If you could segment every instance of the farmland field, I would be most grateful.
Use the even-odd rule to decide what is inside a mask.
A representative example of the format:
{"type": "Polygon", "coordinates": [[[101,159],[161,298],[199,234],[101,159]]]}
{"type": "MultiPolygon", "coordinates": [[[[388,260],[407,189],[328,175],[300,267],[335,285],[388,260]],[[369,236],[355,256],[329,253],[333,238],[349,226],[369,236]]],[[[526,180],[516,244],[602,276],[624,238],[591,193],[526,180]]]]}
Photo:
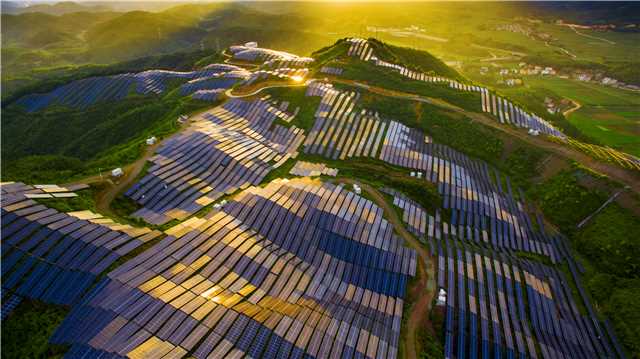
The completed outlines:
{"type": "MultiPolygon", "coordinates": [[[[640,101],[640,95],[635,92],[606,87],[599,85],[564,79],[555,78],[525,77],[525,86],[534,92],[548,90],[561,97],[569,99],[580,104],[581,108],[569,114],[568,119],[570,123],[576,127],[583,133],[604,145],[635,155],[640,156],[640,101]]],[[[505,93],[516,96],[523,89],[504,89],[505,93]]]]}

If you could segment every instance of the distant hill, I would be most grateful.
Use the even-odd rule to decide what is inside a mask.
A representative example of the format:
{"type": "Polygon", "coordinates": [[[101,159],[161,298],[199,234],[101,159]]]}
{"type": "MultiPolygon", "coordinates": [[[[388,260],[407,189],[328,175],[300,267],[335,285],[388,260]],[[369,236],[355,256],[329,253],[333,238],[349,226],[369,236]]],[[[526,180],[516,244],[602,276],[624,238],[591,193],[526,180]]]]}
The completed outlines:
{"type": "Polygon", "coordinates": [[[11,2],[13,1],[6,2],[2,1],[2,13],[7,14],[34,13],[37,12],[52,15],[61,15],[76,12],[95,12],[112,11],[111,7],[104,4],[81,4],[76,2],[68,1],[59,2],[54,4],[35,4],[31,5],[20,2],[11,2]]]}
{"type": "Polygon", "coordinates": [[[264,13],[236,3],[208,3],[204,4],[183,4],[159,12],[133,11],[122,13],[110,11],[96,12],[75,12],[57,16],[43,13],[26,13],[15,15],[2,14],[2,79],[5,90],[13,91],[31,82],[34,74],[64,66],[90,64],[107,64],[152,55],[169,54],[178,51],[212,50],[218,51],[230,45],[250,41],[258,41],[261,45],[301,54],[306,54],[333,39],[305,31],[305,26],[314,23],[304,16],[291,17],[284,15],[264,13]]]}
{"type": "MultiPolygon", "coordinates": [[[[374,39],[369,39],[369,43],[373,48],[375,53],[380,59],[391,63],[400,64],[421,72],[437,74],[448,78],[457,79],[463,78],[457,71],[450,67],[427,51],[405,47],[395,46],[385,42],[374,39]]],[[[311,54],[318,62],[318,66],[335,60],[341,57],[345,57],[350,46],[345,39],[341,39],[331,46],[323,48],[311,54]]]]}

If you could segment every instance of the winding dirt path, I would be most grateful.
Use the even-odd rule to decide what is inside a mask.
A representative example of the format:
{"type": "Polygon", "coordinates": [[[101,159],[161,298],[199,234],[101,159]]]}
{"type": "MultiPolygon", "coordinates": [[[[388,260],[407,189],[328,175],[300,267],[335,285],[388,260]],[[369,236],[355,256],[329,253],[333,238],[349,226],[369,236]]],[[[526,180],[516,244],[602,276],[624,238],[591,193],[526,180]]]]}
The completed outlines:
{"type": "MultiPolygon", "coordinates": [[[[102,176],[97,175],[85,178],[80,180],[65,184],[65,186],[76,184],[103,184],[104,188],[100,192],[96,193],[95,202],[96,200],[96,210],[100,213],[106,215],[113,215],[110,206],[114,199],[127,188],[132,185],[144,167],[146,162],[154,155],[157,148],[174,135],[171,135],[152,145],[146,147],[143,155],[134,162],[122,167],[123,175],[115,181],[111,178],[109,170],[107,168],[102,176]]],[[[178,133],[185,129],[194,119],[199,117],[210,109],[208,109],[189,116],[188,120],[182,123],[176,133],[178,133]]]]}
{"type": "Polygon", "coordinates": [[[573,104],[574,106],[571,108],[564,111],[563,110],[563,115],[568,121],[568,116],[572,113],[580,109],[583,106],[578,102],[574,100],[570,99],[569,99],[573,104]]]}
{"type": "Polygon", "coordinates": [[[291,84],[281,84],[262,86],[251,92],[247,93],[233,94],[233,87],[224,92],[226,96],[230,98],[241,98],[253,96],[259,93],[264,90],[273,88],[277,88],[296,87],[306,86],[315,80],[311,79],[304,82],[291,84]]]}
{"type": "Polygon", "coordinates": [[[418,240],[406,230],[405,226],[392,207],[385,199],[382,193],[372,186],[349,178],[339,177],[337,181],[343,183],[352,184],[357,183],[384,212],[386,219],[391,223],[398,234],[404,239],[405,243],[414,249],[417,253],[420,260],[417,267],[417,280],[409,290],[411,296],[415,299],[409,313],[407,318],[406,335],[404,338],[404,343],[406,357],[410,359],[417,359],[418,355],[416,348],[418,345],[416,334],[421,326],[425,325],[431,330],[431,324],[428,319],[428,314],[434,293],[435,292],[427,290],[427,286],[429,279],[434,277],[435,270],[432,258],[418,240]]]}

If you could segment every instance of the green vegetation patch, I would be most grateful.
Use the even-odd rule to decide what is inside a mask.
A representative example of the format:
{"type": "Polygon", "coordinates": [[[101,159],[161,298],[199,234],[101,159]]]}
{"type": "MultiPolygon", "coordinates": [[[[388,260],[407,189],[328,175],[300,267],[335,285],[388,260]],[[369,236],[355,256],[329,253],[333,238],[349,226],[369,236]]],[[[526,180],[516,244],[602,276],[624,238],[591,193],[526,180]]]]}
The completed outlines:
{"type": "Polygon", "coordinates": [[[395,166],[390,165],[384,162],[367,158],[358,158],[357,160],[343,161],[330,160],[321,156],[314,155],[300,154],[299,159],[312,162],[328,164],[327,166],[338,169],[338,176],[351,178],[368,183],[378,188],[387,187],[395,188],[408,196],[417,202],[427,210],[435,211],[435,209],[442,207],[443,200],[437,190],[437,187],[432,183],[409,176],[409,170],[395,166]]]}
{"type": "Polygon", "coordinates": [[[579,185],[576,175],[578,172],[569,170],[565,170],[534,187],[529,192],[530,196],[537,201],[546,217],[553,221],[558,226],[562,233],[569,235],[575,232],[575,228],[577,224],[598,208],[607,198],[601,194],[591,191],[579,185]]]}
{"type": "Polygon", "coordinates": [[[39,198],[35,200],[50,208],[53,208],[61,212],[68,212],[88,210],[96,212],[95,202],[94,195],[95,197],[95,192],[94,188],[90,188],[75,192],[79,196],[66,198],[39,198]]]}
{"type": "Polygon", "coordinates": [[[433,138],[434,142],[447,145],[474,158],[479,158],[494,166],[509,175],[512,184],[524,188],[529,188],[532,179],[538,175],[538,167],[543,158],[549,154],[547,152],[517,139],[509,137],[497,130],[474,121],[456,112],[433,105],[417,101],[376,95],[365,92],[360,100],[362,108],[378,112],[384,118],[396,120],[410,127],[420,129],[433,138]],[[508,147],[503,140],[506,136],[509,143],[508,147]]]}
{"type": "Polygon", "coordinates": [[[2,358],[12,359],[33,358],[62,358],[68,347],[49,344],[49,339],[55,330],[62,322],[68,313],[69,309],[59,306],[44,303],[27,299],[24,299],[9,316],[2,323],[2,358]]]}
{"type": "Polygon", "coordinates": [[[569,236],[571,246],[577,253],[576,257],[584,266],[586,271],[582,277],[585,287],[599,312],[610,319],[618,338],[631,353],[640,353],[640,292],[640,247],[638,241],[640,237],[640,220],[628,210],[613,202],[593,218],[581,229],[576,229],[577,224],[601,206],[609,195],[583,186],[579,183],[592,175],[577,166],[570,170],[566,170],[533,187],[529,193],[538,203],[547,218],[559,227],[561,231],[569,236]]]}
{"type": "Polygon", "coordinates": [[[463,78],[459,73],[428,52],[409,47],[404,47],[396,46],[379,41],[375,39],[368,39],[375,51],[376,56],[385,61],[398,64],[402,64],[411,69],[421,72],[440,75],[449,78],[462,80],[463,78]]]}
{"type": "Polygon", "coordinates": [[[307,132],[311,129],[314,123],[315,119],[314,115],[319,105],[321,98],[317,96],[306,96],[306,87],[291,87],[271,88],[264,91],[273,97],[281,101],[285,101],[289,102],[288,112],[293,112],[296,108],[300,108],[298,113],[291,123],[296,126],[303,129],[307,132]]]}
{"type": "Polygon", "coordinates": [[[399,91],[407,93],[442,99],[452,104],[468,110],[479,112],[481,111],[481,99],[479,94],[474,92],[463,92],[451,88],[446,84],[439,84],[409,79],[389,69],[377,66],[357,60],[351,60],[341,76],[341,78],[348,79],[391,90],[399,91]]]}
{"type": "Polygon", "coordinates": [[[180,114],[188,114],[214,105],[209,102],[194,100],[189,97],[176,99],[171,93],[163,98],[151,97],[136,97],[117,102],[97,104],[86,110],[69,109],[56,107],[33,113],[28,113],[19,108],[12,106],[4,110],[2,138],[3,145],[2,158],[2,180],[18,180],[30,183],[41,183],[46,182],[63,183],[73,179],[97,174],[132,162],[139,158],[146,147],[144,139],[151,136],[162,138],[174,133],[180,127],[176,120],[180,114]]]}
{"type": "Polygon", "coordinates": [[[598,270],[624,277],[635,277],[640,278],[640,220],[632,214],[615,203],[611,203],[596,216],[583,228],[573,236],[573,242],[576,249],[586,257],[598,265],[598,270]]]}
{"type": "Polygon", "coordinates": [[[330,61],[347,54],[350,44],[346,40],[342,39],[343,40],[338,40],[335,44],[323,48],[313,52],[311,56],[313,57],[315,61],[313,64],[314,66],[318,67],[330,61]]]}

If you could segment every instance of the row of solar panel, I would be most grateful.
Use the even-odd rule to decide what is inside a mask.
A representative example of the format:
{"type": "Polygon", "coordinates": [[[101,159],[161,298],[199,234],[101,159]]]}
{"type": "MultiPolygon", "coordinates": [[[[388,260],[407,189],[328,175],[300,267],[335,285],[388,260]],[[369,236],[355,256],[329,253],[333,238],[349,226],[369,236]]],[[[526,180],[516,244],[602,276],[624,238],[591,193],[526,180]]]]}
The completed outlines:
{"type": "Polygon", "coordinates": [[[338,76],[342,74],[343,70],[342,68],[329,66],[323,66],[320,70],[321,73],[325,73],[327,74],[334,75],[338,76]]]}
{"type": "Polygon", "coordinates": [[[584,143],[567,137],[567,143],[580,150],[598,159],[617,164],[624,168],[635,170],[640,170],[640,158],[627,153],[626,153],[607,147],[584,143]]]}
{"type": "MultiPolygon", "coordinates": [[[[355,94],[335,91],[326,91],[321,100],[321,106],[328,108],[329,110],[318,113],[317,117],[304,145],[305,152],[311,154],[317,154],[336,159],[344,159],[352,157],[375,157],[387,125],[387,121],[381,121],[376,114],[367,112],[357,114],[353,111],[355,103],[355,94]]],[[[308,92],[313,93],[313,89],[308,92]]]]}
{"type": "Polygon", "coordinates": [[[567,137],[552,125],[537,115],[528,113],[520,107],[501,97],[492,93],[485,89],[481,92],[482,106],[483,112],[491,113],[498,118],[501,123],[511,124],[518,127],[536,130],[543,133],[564,139],[567,137]]]}
{"type": "Polygon", "coordinates": [[[221,98],[225,91],[225,89],[216,89],[214,90],[199,90],[192,93],[191,97],[194,99],[205,101],[213,102],[217,101],[221,98]]]}
{"type": "Polygon", "coordinates": [[[381,191],[393,197],[393,204],[402,210],[402,219],[411,233],[418,237],[418,239],[424,242],[427,232],[428,218],[430,217],[425,209],[419,204],[395,189],[389,188],[382,188],[381,191]]]}
{"type": "Polygon", "coordinates": [[[310,71],[306,68],[280,67],[273,70],[259,70],[252,72],[250,77],[243,83],[247,85],[253,84],[259,81],[263,80],[272,79],[289,80],[293,80],[299,82],[307,76],[310,71]]]}
{"type": "MultiPolygon", "coordinates": [[[[356,126],[352,126],[349,132],[349,121],[354,118],[352,111],[357,97],[354,93],[335,90],[332,86],[321,82],[315,82],[308,85],[307,95],[322,97],[316,115],[316,121],[305,142],[305,152],[343,159],[360,153],[364,149],[365,154],[376,153],[380,144],[379,159],[398,166],[421,170],[420,176],[436,184],[444,200],[444,208],[460,210],[453,212],[453,231],[458,229],[458,221],[464,226],[466,217],[466,230],[459,234],[461,238],[465,238],[477,241],[491,242],[494,247],[502,247],[549,255],[555,260],[553,247],[543,237],[537,236],[529,218],[522,203],[514,199],[509,179],[506,177],[507,191],[503,190],[501,181],[494,181],[486,163],[474,160],[448,147],[432,143],[430,138],[421,132],[394,121],[389,122],[388,130],[380,129],[377,134],[369,128],[378,128],[377,124],[372,126],[362,125],[357,133],[353,130],[356,126]],[[342,150],[344,145],[351,146],[349,151],[342,150]]],[[[372,118],[372,121],[381,123],[383,128],[386,122],[372,118]]],[[[501,178],[500,174],[496,171],[495,178],[501,178]]],[[[431,238],[434,231],[430,231],[431,238]]]]}
{"type": "Polygon", "coordinates": [[[160,232],[114,224],[98,220],[94,224],[91,219],[84,219],[49,208],[23,196],[14,194],[2,196],[2,288],[14,291],[23,296],[60,304],[73,304],[93,282],[96,277],[122,256],[127,254],[141,245],[159,236],[160,232]]]}
{"type": "Polygon", "coordinates": [[[445,312],[445,357],[489,357],[491,352],[498,357],[536,357],[540,355],[544,358],[569,357],[593,358],[598,357],[616,357],[599,327],[594,325],[590,319],[579,312],[566,279],[561,272],[538,263],[511,258],[505,255],[489,255],[462,247],[454,247],[446,240],[446,254],[439,245],[438,264],[438,284],[440,288],[447,288],[445,312]]]}
{"type": "Polygon", "coordinates": [[[147,175],[127,191],[126,195],[144,207],[133,214],[150,223],[159,224],[165,223],[172,219],[183,219],[226,194],[230,194],[241,188],[258,184],[271,169],[278,167],[289,158],[297,155],[296,149],[304,138],[303,131],[293,126],[288,128],[274,123],[276,118],[291,116],[266,101],[260,100],[249,101],[231,100],[221,106],[199,116],[188,129],[168,140],[159,148],[156,155],[151,160],[154,164],[149,170],[147,175]]]}
{"type": "Polygon", "coordinates": [[[4,321],[22,301],[24,299],[20,296],[15,294],[10,294],[5,296],[5,291],[3,291],[2,296],[2,303],[0,313],[0,321],[4,321]]]}
{"type": "Polygon", "coordinates": [[[296,161],[295,165],[291,169],[288,173],[297,176],[314,177],[323,175],[335,177],[338,173],[338,169],[328,167],[323,163],[315,163],[303,161],[296,161]]]}
{"type": "Polygon", "coordinates": [[[423,73],[411,70],[401,65],[386,62],[376,58],[369,45],[367,40],[361,39],[352,39],[352,44],[347,55],[359,57],[366,62],[373,57],[377,66],[393,69],[398,72],[402,76],[419,81],[448,83],[450,88],[462,91],[466,91],[477,92],[481,94],[481,98],[482,108],[484,112],[491,113],[502,123],[512,124],[519,127],[537,130],[543,133],[565,139],[565,135],[548,122],[536,115],[528,113],[520,107],[497,95],[490,93],[487,89],[480,86],[464,84],[454,80],[438,76],[433,76],[423,73]]]}
{"type": "Polygon", "coordinates": [[[364,61],[368,61],[374,57],[375,57],[373,49],[369,44],[367,40],[363,39],[355,38],[351,38],[346,40],[351,43],[348,52],[348,56],[354,56],[359,58],[364,61]]]}
{"type": "Polygon", "coordinates": [[[393,236],[390,224],[382,218],[382,210],[367,200],[337,186],[303,179],[289,181],[277,180],[263,188],[253,187],[244,191],[220,211],[213,212],[193,226],[192,230],[169,236],[158,244],[114,271],[72,312],[53,337],[53,343],[74,343],[73,352],[99,351],[132,357],[147,356],[159,357],[168,353],[183,355],[189,351],[196,358],[244,355],[272,357],[310,357],[364,356],[374,358],[391,358],[396,357],[406,277],[415,273],[416,253],[399,245],[401,241],[393,236]],[[357,252],[363,252],[371,258],[358,259],[357,252]],[[388,258],[383,263],[373,257],[388,258]]]}
{"type": "Polygon", "coordinates": [[[301,57],[286,52],[263,48],[240,46],[230,46],[229,51],[233,54],[233,58],[253,62],[258,61],[272,63],[277,62],[286,65],[296,65],[305,66],[314,61],[312,58],[301,57]]]}
{"type": "MultiPolygon", "coordinates": [[[[447,147],[435,145],[422,140],[425,136],[403,125],[392,122],[383,144],[380,159],[396,165],[423,170],[426,179],[437,184],[439,192],[443,195],[445,209],[459,209],[453,212],[452,223],[455,227],[467,217],[467,239],[473,239],[472,231],[476,232],[475,241],[491,239],[494,246],[534,252],[540,254],[544,253],[553,257],[555,252],[548,248],[548,241],[543,237],[538,237],[525,210],[524,204],[514,199],[509,179],[506,178],[508,191],[503,190],[500,181],[496,181],[497,185],[491,180],[488,167],[483,163],[472,161],[447,147]],[[486,232],[490,223],[491,232],[486,232]],[[454,159],[450,161],[442,158],[454,159]]],[[[496,178],[501,178],[500,174],[496,171],[496,178]]],[[[460,237],[464,237],[463,231],[460,237]]]]}
{"type": "Polygon", "coordinates": [[[213,77],[201,78],[194,80],[192,80],[180,86],[180,94],[184,96],[192,94],[198,91],[205,90],[228,89],[238,82],[238,79],[232,78],[227,78],[221,76],[217,77],[213,77]]]}
{"type": "Polygon", "coordinates": [[[225,71],[235,75],[216,85],[229,87],[239,80],[248,78],[249,74],[246,70],[236,67],[231,68],[224,66],[210,66],[201,70],[186,72],[155,70],[146,71],[135,74],[129,73],[110,76],[88,78],[75,81],[59,87],[48,93],[26,95],[15,102],[19,105],[25,107],[27,111],[32,112],[38,111],[52,105],[56,105],[84,109],[98,102],[121,100],[128,96],[133,86],[138,94],[159,94],[165,91],[165,83],[171,79],[192,79],[209,78],[214,75],[225,76],[225,71]],[[240,72],[245,73],[244,77],[234,76],[240,72]]]}

